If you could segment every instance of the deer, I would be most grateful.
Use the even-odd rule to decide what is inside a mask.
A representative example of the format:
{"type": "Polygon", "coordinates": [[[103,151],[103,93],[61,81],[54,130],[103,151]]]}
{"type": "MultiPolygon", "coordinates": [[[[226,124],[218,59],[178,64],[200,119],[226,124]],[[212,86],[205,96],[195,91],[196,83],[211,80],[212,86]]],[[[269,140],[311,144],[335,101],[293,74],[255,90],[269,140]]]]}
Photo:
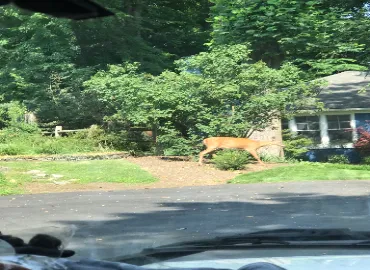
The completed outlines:
{"type": "Polygon", "coordinates": [[[199,154],[199,165],[203,164],[204,155],[211,153],[219,149],[239,149],[247,151],[257,160],[260,165],[266,165],[262,161],[258,155],[257,150],[262,147],[273,145],[282,146],[280,147],[285,147],[284,145],[278,142],[274,141],[259,141],[246,138],[222,137],[211,137],[203,140],[203,143],[207,148],[199,154]]]}

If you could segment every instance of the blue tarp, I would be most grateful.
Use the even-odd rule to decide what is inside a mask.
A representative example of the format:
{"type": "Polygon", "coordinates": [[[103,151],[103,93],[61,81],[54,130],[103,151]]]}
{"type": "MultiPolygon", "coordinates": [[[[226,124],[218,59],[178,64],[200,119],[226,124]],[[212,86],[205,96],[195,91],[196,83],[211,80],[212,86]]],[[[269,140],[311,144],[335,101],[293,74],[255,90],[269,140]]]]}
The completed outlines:
{"type": "Polygon", "coordinates": [[[355,150],[357,149],[349,148],[331,148],[327,149],[313,149],[307,152],[304,157],[305,160],[313,162],[326,162],[328,158],[328,156],[335,155],[344,155],[348,158],[349,162],[353,164],[357,164],[361,162],[361,155],[355,150]]]}

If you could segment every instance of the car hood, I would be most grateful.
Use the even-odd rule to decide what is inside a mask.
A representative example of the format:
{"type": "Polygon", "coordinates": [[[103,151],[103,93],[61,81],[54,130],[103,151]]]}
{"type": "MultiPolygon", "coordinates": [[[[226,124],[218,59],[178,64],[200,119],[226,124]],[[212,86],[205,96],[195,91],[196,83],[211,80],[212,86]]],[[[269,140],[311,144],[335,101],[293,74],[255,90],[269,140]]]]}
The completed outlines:
{"type": "Polygon", "coordinates": [[[360,254],[347,254],[351,252],[344,251],[335,253],[337,255],[325,255],[325,251],[317,251],[316,254],[312,254],[308,256],[304,256],[286,251],[286,256],[258,257],[260,256],[251,257],[251,253],[246,253],[240,252],[239,256],[235,256],[235,251],[232,257],[230,257],[225,254],[221,255],[221,251],[217,251],[183,257],[184,258],[179,259],[155,263],[143,266],[145,268],[155,269],[182,268],[203,268],[226,269],[237,269],[250,264],[260,262],[270,263],[288,270],[298,270],[309,269],[322,270],[333,269],[340,270],[345,269],[368,270],[370,267],[370,255],[366,255],[367,251],[360,252],[360,254]]]}
{"type": "MultiPolygon", "coordinates": [[[[180,260],[155,263],[139,267],[123,263],[88,260],[79,260],[57,259],[35,256],[8,256],[0,257],[0,262],[5,262],[18,264],[29,269],[35,270],[52,269],[50,270],[72,269],[99,270],[103,269],[136,270],[160,269],[175,270],[210,270],[214,269],[233,270],[242,269],[251,264],[256,263],[267,263],[272,264],[287,270],[321,270],[334,269],[338,270],[347,269],[365,270],[369,269],[370,263],[370,255],[333,255],[311,256],[300,256],[249,258],[251,257],[239,258],[215,258],[212,254],[204,255],[203,253],[202,257],[194,258],[188,258],[184,257],[180,260]]],[[[267,267],[257,269],[276,269],[267,267]]]]}

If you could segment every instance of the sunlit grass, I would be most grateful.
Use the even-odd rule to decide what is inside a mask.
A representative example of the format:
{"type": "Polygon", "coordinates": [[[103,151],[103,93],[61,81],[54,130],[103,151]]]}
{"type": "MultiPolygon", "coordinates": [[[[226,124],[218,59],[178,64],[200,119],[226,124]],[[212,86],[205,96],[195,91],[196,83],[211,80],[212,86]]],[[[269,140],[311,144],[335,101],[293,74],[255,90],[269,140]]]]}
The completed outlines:
{"type": "Polygon", "coordinates": [[[370,166],[366,165],[331,164],[319,163],[302,163],[298,164],[293,164],[289,166],[284,166],[267,170],[239,175],[228,183],[250,183],[273,182],[303,181],[310,180],[370,180],[370,166]]]}
{"type": "Polygon", "coordinates": [[[7,195],[21,192],[23,184],[35,181],[42,183],[46,183],[51,182],[52,175],[59,175],[55,181],[70,181],[74,183],[89,183],[100,182],[121,183],[134,184],[155,182],[157,179],[137,165],[124,160],[94,160],[90,161],[33,161],[0,162],[0,167],[3,168],[3,177],[0,181],[0,195],[7,195]],[[35,177],[35,174],[26,173],[32,170],[37,170],[47,175],[44,177],[35,177]]]}

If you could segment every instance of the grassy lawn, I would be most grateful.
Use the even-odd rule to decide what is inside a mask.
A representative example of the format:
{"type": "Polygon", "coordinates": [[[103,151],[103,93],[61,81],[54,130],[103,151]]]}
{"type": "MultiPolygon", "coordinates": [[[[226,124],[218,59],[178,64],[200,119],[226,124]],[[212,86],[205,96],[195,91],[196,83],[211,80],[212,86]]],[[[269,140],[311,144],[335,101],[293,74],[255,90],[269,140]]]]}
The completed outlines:
{"type": "Polygon", "coordinates": [[[147,172],[141,169],[138,165],[122,160],[93,160],[91,161],[81,161],[77,162],[61,161],[47,161],[43,162],[27,161],[5,162],[0,162],[0,168],[2,168],[2,175],[0,175],[0,195],[5,195],[17,193],[22,193],[22,183],[38,182],[53,183],[53,181],[70,181],[74,183],[112,182],[119,183],[125,183],[134,184],[155,182],[157,179],[147,172]],[[35,170],[41,171],[31,173],[29,172],[35,170]],[[53,174],[58,176],[53,179],[53,174]]]}
{"type": "Polygon", "coordinates": [[[318,180],[370,180],[370,166],[366,165],[357,165],[335,164],[313,163],[301,163],[299,164],[291,164],[293,165],[275,168],[268,170],[240,175],[228,182],[231,183],[249,183],[293,181],[318,180]]]}

